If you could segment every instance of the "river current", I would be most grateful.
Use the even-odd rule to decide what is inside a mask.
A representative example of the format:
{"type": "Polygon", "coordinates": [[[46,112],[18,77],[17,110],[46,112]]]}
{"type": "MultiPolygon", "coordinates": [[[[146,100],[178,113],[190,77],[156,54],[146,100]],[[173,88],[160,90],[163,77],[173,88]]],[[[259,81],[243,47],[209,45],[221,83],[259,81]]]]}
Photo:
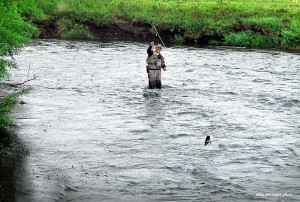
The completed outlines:
{"type": "Polygon", "coordinates": [[[20,97],[25,104],[17,107],[14,114],[18,127],[17,136],[23,143],[27,151],[22,164],[22,177],[15,177],[18,188],[18,201],[82,201],[86,202],[101,201],[109,202],[122,201],[300,201],[300,144],[299,140],[300,126],[300,54],[275,51],[221,48],[168,47],[161,50],[166,62],[167,70],[162,72],[162,90],[147,90],[146,55],[147,44],[123,42],[108,43],[54,40],[38,40],[25,48],[15,57],[20,69],[10,72],[15,82],[21,82],[36,75],[36,79],[24,84],[31,87],[30,92],[20,97]],[[214,135],[212,144],[203,146],[206,135],[214,135]]]}

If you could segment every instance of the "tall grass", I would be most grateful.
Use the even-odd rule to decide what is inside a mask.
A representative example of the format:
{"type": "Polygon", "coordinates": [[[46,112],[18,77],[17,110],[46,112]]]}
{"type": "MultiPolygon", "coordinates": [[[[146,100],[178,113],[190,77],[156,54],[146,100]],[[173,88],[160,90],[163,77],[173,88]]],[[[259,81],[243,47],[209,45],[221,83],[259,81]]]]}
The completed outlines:
{"type": "MultiPolygon", "coordinates": [[[[185,31],[181,36],[177,35],[175,40],[182,39],[186,41],[197,41],[204,38],[216,45],[224,45],[287,48],[300,50],[299,36],[300,12],[300,2],[291,0],[274,0],[270,1],[260,0],[250,0],[246,1],[242,0],[195,0],[193,1],[187,0],[87,0],[83,1],[77,0],[43,0],[43,3],[39,3],[40,7],[49,18],[59,20],[63,18],[67,18],[78,24],[65,31],[73,33],[77,30],[81,30],[87,38],[91,38],[88,31],[84,25],[93,25],[97,26],[121,20],[140,22],[156,25],[159,28],[168,29],[172,30],[176,28],[185,31]]],[[[74,36],[69,33],[68,37],[74,36]]],[[[76,33],[74,37],[78,37],[76,33]]]]}
{"type": "Polygon", "coordinates": [[[63,39],[93,39],[93,35],[90,32],[87,26],[80,24],[79,24],[68,18],[63,18],[58,21],[59,28],[58,31],[63,39]]]}
{"type": "Polygon", "coordinates": [[[11,119],[9,115],[9,114],[12,110],[14,106],[17,102],[18,95],[16,94],[12,94],[2,99],[0,99],[0,130],[5,127],[10,126],[11,127],[15,125],[13,121],[11,119]]]}

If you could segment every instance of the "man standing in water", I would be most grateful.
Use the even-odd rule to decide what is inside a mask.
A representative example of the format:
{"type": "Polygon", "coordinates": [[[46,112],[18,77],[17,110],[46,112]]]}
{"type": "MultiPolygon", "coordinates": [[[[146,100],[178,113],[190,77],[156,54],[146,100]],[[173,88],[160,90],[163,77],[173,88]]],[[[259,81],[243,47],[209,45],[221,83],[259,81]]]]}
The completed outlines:
{"type": "Polygon", "coordinates": [[[162,48],[161,45],[154,46],[154,42],[152,42],[149,44],[148,51],[147,49],[148,56],[146,61],[148,65],[147,68],[148,77],[149,83],[148,87],[149,89],[153,89],[156,88],[161,89],[162,84],[161,83],[161,67],[165,72],[166,68],[164,58],[160,53],[162,48]],[[155,51],[153,50],[154,48],[155,50],[155,51]]]}

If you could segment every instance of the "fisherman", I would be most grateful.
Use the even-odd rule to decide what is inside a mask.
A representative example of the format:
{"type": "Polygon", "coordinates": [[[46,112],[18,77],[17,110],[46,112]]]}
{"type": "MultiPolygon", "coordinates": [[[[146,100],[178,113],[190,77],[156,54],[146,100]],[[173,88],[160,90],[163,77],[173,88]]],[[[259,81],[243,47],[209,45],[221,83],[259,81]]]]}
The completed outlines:
{"type": "Polygon", "coordinates": [[[166,68],[164,58],[160,52],[161,52],[162,47],[159,43],[156,47],[152,41],[149,45],[148,50],[147,49],[148,56],[146,61],[148,65],[147,66],[147,70],[149,83],[148,87],[149,89],[153,89],[156,88],[161,89],[162,84],[161,83],[161,70],[162,68],[165,72],[166,70],[166,68]]]}

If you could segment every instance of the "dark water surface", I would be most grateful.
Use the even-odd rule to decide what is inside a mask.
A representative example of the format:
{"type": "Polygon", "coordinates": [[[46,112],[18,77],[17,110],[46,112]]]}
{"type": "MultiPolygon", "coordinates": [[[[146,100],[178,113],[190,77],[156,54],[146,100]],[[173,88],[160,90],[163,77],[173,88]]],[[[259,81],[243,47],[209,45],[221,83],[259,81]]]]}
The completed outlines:
{"type": "Polygon", "coordinates": [[[252,201],[300,201],[300,191],[299,137],[300,129],[300,55],[291,53],[238,49],[209,49],[182,47],[167,48],[162,51],[166,59],[167,71],[162,74],[163,90],[148,90],[145,66],[147,44],[131,43],[111,43],[55,41],[36,41],[30,46],[25,47],[16,58],[21,69],[12,72],[12,77],[17,81],[25,81],[30,63],[29,79],[34,75],[38,78],[26,84],[32,86],[31,92],[20,97],[26,104],[16,109],[17,122],[20,127],[18,135],[29,150],[23,165],[26,178],[18,179],[21,186],[19,201],[252,201]],[[207,134],[214,135],[214,143],[205,147],[204,141],[207,134]]]}

